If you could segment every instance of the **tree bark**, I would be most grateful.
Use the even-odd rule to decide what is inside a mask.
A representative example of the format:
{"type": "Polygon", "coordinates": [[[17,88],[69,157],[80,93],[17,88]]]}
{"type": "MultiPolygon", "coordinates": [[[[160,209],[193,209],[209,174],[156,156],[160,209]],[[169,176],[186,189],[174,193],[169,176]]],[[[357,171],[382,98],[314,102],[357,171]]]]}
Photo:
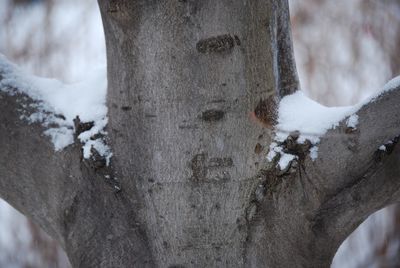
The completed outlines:
{"type": "Polygon", "coordinates": [[[195,267],[244,266],[265,254],[254,256],[247,251],[249,235],[249,218],[247,212],[250,208],[253,188],[258,184],[258,172],[265,163],[265,154],[270,142],[270,130],[275,122],[276,105],[280,97],[298,89],[297,75],[294,67],[290,37],[287,1],[100,1],[107,45],[109,84],[108,98],[110,139],[114,154],[113,165],[119,172],[118,176],[126,192],[137,194],[141,208],[138,212],[141,225],[145,226],[152,256],[157,266],[191,266],[195,267]]]}
{"type": "Polygon", "coordinates": [[[389,91],[359,111],[360,124],[357,130],[347,131],[345,121],[321,140],[319,158],[314,163],[308,155],[308,148],[296,145],[297,161],[293,162],[288,170],[281,171],[265,157],[273,136],[277,104],[281,98],[299,88],[291,44],[288,5],[287,1],[262,0],[250,1],[229,0],[213,1],[99,0],[106,37],[108,68],[108,87],[107,105],[109,110],[108,141],[114,154],[110,166],[99,168],[83,158],[79,142],[59,153],[53,153],[40,125],[27,125],[19,120],[19,105],[24,96],[0,92],[1,113],[0,144],[6,153],[0,156],[0,193],[6,200],[32,218],[63,245],[74,267],[328,267],[339,245],[364,218],[377,209],[398,200],[400,186],[398,180],[400,155],[396,143],[400,128],[399,89],[389,91]],[[378,148],[390,140],[394,141],[388,152],[380,154],[378,148]]]}

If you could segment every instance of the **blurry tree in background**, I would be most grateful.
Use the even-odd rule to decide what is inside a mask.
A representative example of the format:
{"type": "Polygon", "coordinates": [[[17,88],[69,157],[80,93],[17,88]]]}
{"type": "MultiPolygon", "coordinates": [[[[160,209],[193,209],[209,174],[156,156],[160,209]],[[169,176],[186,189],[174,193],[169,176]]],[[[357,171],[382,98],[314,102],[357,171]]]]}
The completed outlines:
{"type": "Polygon", "coordinates": [[[380,36],[375,32],[398,32],[396,21],[391,21],[391,27],[387,26],[390,14],[395,13],[388,1],[384,1],[380,4],[375,4],[379,1],[362,1],[358,0],[346,1],[342,0],[336,1],[328,1],[310,0],[304,1],[292,0],[292,20],[296,60],[303,87],[314,99],[328,106],[354,104],[380,88],[383,83],[393,75],[389,65],[391,54],[389,47],[392,51],[396,49],[394,45],[394,35],[384,34],[380,36]]]}
{"type": "MultiPolygon", "coordinates": [[[[400,39],[400,1],[394,0],[340,0],[336,1],[306,0],[291,0],[292,25],[297,65],[303,89],[314,99],[328,106],[354,104],[380,88],[386,80],[400,73],[399,43],[400,39]]],[[[27,0],[0,1],[0,52],[29,71],[39,75],[60,78],[67,81],[75,81],[83,78],[87,70],[105,62],[105,51],[100,17],[96,1],[60,0],[31,1],[27,0]]],[[[333,267],[400,267],[400,261],[398,256],[400,237],[400,207],[392,206],[370,216],[343,244],[336,256],[333,267]]],[[[0,267],[69,267],[68,263],[60,248],[38,228],[2,202],[0,206],[0,267]]]]}
{"type": "Polygon", "coordinates": [[[0,2],[0,20],[2,24],[0,31],[0,52],[13,59],[15,63],[22,66],[27,70],[41,76],[56,77],[67,82],[71,82],[83,79],[89,67],[93,69],[93,65],[105,64],[105,52],[104,37],[99,10],[95,0],[86,1],[70,0],[31,0],[17,1],[5,0],[0,2]]]}

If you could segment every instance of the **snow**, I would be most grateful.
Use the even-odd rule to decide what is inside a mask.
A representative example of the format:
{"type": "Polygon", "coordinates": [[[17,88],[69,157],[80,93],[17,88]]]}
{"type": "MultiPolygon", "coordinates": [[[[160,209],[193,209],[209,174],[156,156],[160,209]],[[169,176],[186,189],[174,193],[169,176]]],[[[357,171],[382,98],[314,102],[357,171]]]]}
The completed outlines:
{"type": "Polygon", "coordinates": [[[310,151],[310,158],[314,161],[317,159],[318,155],[318,148],[317,146],[313,146],[309,151],[310,151]]]}
{"type": "Polygon", "coordinates": [[[290,162],[296,158],[296,156],[291,154],[283,153],[282,153],[278,163],[280,169],[283,170],[288,166],[290,162]]]}
{"type": "Polygon", "coordinates": [[[102,139],[98,139],[94,140],[90,140],[85,143],[83,147],[83,155],[86,159],[90,158],[91,154],[91,148],[93,147],[100,155],[105,157],[106,161],[106,165],[108,166],[110,162],[111,156],[112,158],[112,153],[110,149],[104,142],[102,139]]]}
{"type": "Polygon", "coordinates": [[[308,139],[312,145],[310,149],[310,156],[312,160],[316,160],[318,156],[318,149],[317,145],[320,141],[320,139],[329,129],[333,129],[338,126],[341,121],[347,118],[346,125],[352,128],[356,128],[359,118],[356,112],[363,106],[373,101],[383,93],[400,87],[400,76],[390,81],[377,93],[366,98],[362,101],[355,105],[351,106],[331,107],[327,107],[307,97],[303,91],[298,91],[283,98],[279,104],[277,129],[274,139],[276,142],[271,143],[269,152],[266,159],[271,162],[277,155],[281,155],[278,165],[281,170],[285,169],[290,162],[294,159],[295,155],[284,153],[282,148],[278,144],[284,142],[292,132],[299,131],[300,135],[297,140],[298,143],[303,143],[308,139]]]}
{"type": "Polygon", "coordinates": [[[20,117],[26,120],[30,123],[39,122],[47,128],[44,132],[45,135],[50,137],[56,151],[60,151],[69,145],[73,143],[74,125],[73,121],[78,115],[81,122],[88,122],[93,121],[94,125],[91,129],[80,134],[78,138],[83,143],[84,157],[89,159],[92,145],[99,153],[99,154],[107,158],[107,163],[112,155],[110,150],[106,144],[100,139],[93,140],[89,139],[98,133],[105,134],[104,129],[107,123],[107,109],[105,102],[107,86],[106,71],[105,66],[97,68],[91,73],[87,75],[86,79],[78,82],[67,84],[55,79],[44,78],[26,74],[0,54],[0,72],[3,78],[0,83],[0,90],[6,91],[10,94],[15,94],[14,90],[26,94],[37,102],[30,105],[38,111],[28,115],[24,114],[20,117]]]}
{"type": "Polygon", "coordinates": [[[358,123],[358,119],[359,119],[358,115],[354,114],[352,115],[347,119],[346,123],[347,127],[349,127],[355,129],[356,129],[356,127],[358,123]]]}
{"type": "Polygon", "coordinates": [[[65,127],[60,127],[58,128],[51,128],[44,131],[44,134],[50,137],[55,149],[55,151],[59,151],[71,144],[73,143],[73,130],[69,128],[65,127]]]}
{"type": "Polygon", "coordinates": [[[288,136],[292,132],[296,130],[300,132],[299,142],[302,143],[307,139],[311,141],[314,144],[318,143],[321,137],[331,128],[335,128],[342,119],[353,114],[358,110],[358,106],[331,107],[327,107],[320,104],[307,97],[302,91],[297,91],[297,92],[282,99],[279,106],[279,114],[277,127],[276,140],[283,142],[288,136]]]}
{"type": "Polygon", "coordinates": [[[392,79],[388,82],[387,82],[383,88],[383,90],[384,92],[392,90],[400,85],[400,76],[398,76],[392,79]]]}
{"type": "Polygon", "coordinates": [[[272,142],[270,145],[269,151],[267,155],[267,160],[271,162],[277,155],[277,154],[282,152],[282,148],[278,146],[279,145],[275,142],[272,142]]]}
{"type": "Polygon", "coordinates": [[[387,146],[390,148],[393,143],[393,142],[394,141],[390,140],[384,144],[381,145],[378,149],[382,151],[387,151],[387,146]]]}

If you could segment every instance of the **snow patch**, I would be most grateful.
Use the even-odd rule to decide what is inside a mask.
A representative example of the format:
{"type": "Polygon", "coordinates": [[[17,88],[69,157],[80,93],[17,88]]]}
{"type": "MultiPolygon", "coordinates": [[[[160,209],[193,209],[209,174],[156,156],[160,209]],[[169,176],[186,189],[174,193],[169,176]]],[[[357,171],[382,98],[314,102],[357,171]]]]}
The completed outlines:
{"type": "Polygon", "coordinates": [[[329,129],[336,127],[341,120],[357,111],[359,107],[357,106],[329,107],[324,106],[310,99],[301,91],[297,91],[297,92],[282,99],[279,105],[277,131],[275,139],[280,142],[282,142],[288,137],[289,133],[296,131],[301,132],[297,142],[304,143],[305,140],[309,140],[313,144],[320,142],[320,137],[324,135],[329,129]]]}
{"type": "Polygon", "coordinates": [[[379,96],[381,93],[384,92],[389,91],[394,89],[400,86],[400,76],[398,76],[392,79],[384,85],[382,92],[381,91],[380,94],[378,93],[379,96]]]}
{"type": "Polygon", "coordinates": [[[349,127],[355,129],[356,129],[356,127],[358,123],[358,119],[359,119],[358,115],[354,114],[352,115],[347,119],[346,123],[347,127],[349,127]]]}
{"type": "Polygon", "coordinates": [[[56,151],[59,151],[71,144],[73,143],[73,130],[65,127],[61,127],[57,128],[52,128],[48,129],[43,133],[46,135],[50,137],[56,151]]]}
{"type": "Polygon", "coordinates": [[[104,129],[107,123],[107,108],[105,104],[107,85],[106,67],[97,68],[93,73],[89,74],[85,80],[69,84],[65,84],[55,79],[43,78],[26,74],[0,54],[0,74],[2,78],[0,82],[0,90],[4,91],[10,94],[16,94],[15,90],[20,93],[24,93],[37,102],[29,105],[30,107],[35,108],[36,112],[28,115],[26,110],[22,111],[21,119],[24,119],[30,123],[40,122],[47,129],[43,133],[50,137],[56,151],[61,150],[74,142],[74,120],[78,115],[81,122],[94,122],[94,126],[90,129],[80,134],[78,138],[83,143],[84,157],[88,159],[91,155],[91,147],[97,150],[99,154],[109,160],[112,154],[109,148],[101,139],[91,140],[91,137],[97,134],[105,134],[104,129]]]}
{"type": "Polygon", "coordinates": [[[269,151],[267,155],[267,160],[271,162],[277,155],[277,154],[282,152],[282,148],[278,146],[279,145],[275,142],[272,142],[270,145],[269,151]]]}
{"type": "Polygon", "coordinates": [[[279,156],[278,167],[282,170],[286,169],[290,162],[297,158],[297,156],[295,155],[283,152],[283,148],[276,143],[277,142],[273,142],[270,144],[270,148],[269,151],[267,155],[267,160],[271,162],[275,157],[279,156]]]}
{"type": "Polygon", "coordinates": [[[309,151],[310,151],[310,156],[313,161],[315,161],[317,159],[318,155],[318,147],[316,146],[312,146],[314,147],[311,147],[309,151]]]}
{"type": "Polygon", "coordinates": [[[279,168],[282,170],[286,169],[290,162],[296,158],[296,156],[291,154],[283,153],[281,153],[281,156],[278,163],[279,168]]]}
{"type": "Polygon", "coordinates": [[[384,151],[386,151],[386,146],[385,145],[381,145],[379,148],[379,150],[384,151]]]}
{"type": "Polygon", "coordinates": [[[320,141],[320,139],[329,129],[333,129],[340,125],[338,124],[347,117],[346,126],[354,129],[358,126],[359,117],[356,113],[362,106],[373,101],[383,93],[400,87],[400,75],[387,83],[379,93],[370,96],[354,106],[330,107],[326,107],[307,97],[302,91],[298,91],[293,94],[284,97],[279,104],[278,115],[278,123],[276,126],[276,132],[273,143],[271,143],[267,158],[268,161],[273,161],[274,158],[280,155],[283,159],[279,161],[278,166],[283,169],[294,159],[294,155],[284,153],[280,145],[289,137],[290,133],[300,132],[296,142],[302,145],[306,140],[310,141],[312,146],[309,150],[311,159],[316,160],[318,156],[318,149],[317,145],[320,141]]]}
{"type": "Polygon", "coordinates": [[[92,153],[92,148],[96,150],[101,156],[105,157],[107,167],[109,165],[111,157],[113,155],[110,149],[104,142],[102,139],[96,139],[94,140],[90,140],[85,143],[84,142],[83,150],[83,154],[84,158],[88,159],[91,157],[92,153]]]}

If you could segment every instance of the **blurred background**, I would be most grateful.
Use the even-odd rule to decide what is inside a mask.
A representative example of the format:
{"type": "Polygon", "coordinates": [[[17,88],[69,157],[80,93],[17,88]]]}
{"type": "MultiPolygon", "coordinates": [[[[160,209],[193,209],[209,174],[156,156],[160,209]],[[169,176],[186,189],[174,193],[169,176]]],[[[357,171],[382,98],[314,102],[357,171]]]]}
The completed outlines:
{"type": "MultiPolygon", "coordinates": [[[[289,0],[290,4],[295,54],[302,88],[311,98],[327,106],[337,106],[354,104],[381,88],[391,78],[400,74],[400,0],[289,0]]],[[[0,0],[0,52],[27,71],[42,76],[58,78],[66,82],[81,81],[90,70],[105,63],[105,50],[103,33],[99,11],[95,0],[0,0]]],[[[373,213],[342,245],[333,260],[332,267],[337,268],[375,267],[379,268],[400,267],[400,206],[394,205],[373,213]]],[[[70,267],[63,250],[39,228],[5,202],[0,199],[0,267],[23,268],[70,267]]]]}

